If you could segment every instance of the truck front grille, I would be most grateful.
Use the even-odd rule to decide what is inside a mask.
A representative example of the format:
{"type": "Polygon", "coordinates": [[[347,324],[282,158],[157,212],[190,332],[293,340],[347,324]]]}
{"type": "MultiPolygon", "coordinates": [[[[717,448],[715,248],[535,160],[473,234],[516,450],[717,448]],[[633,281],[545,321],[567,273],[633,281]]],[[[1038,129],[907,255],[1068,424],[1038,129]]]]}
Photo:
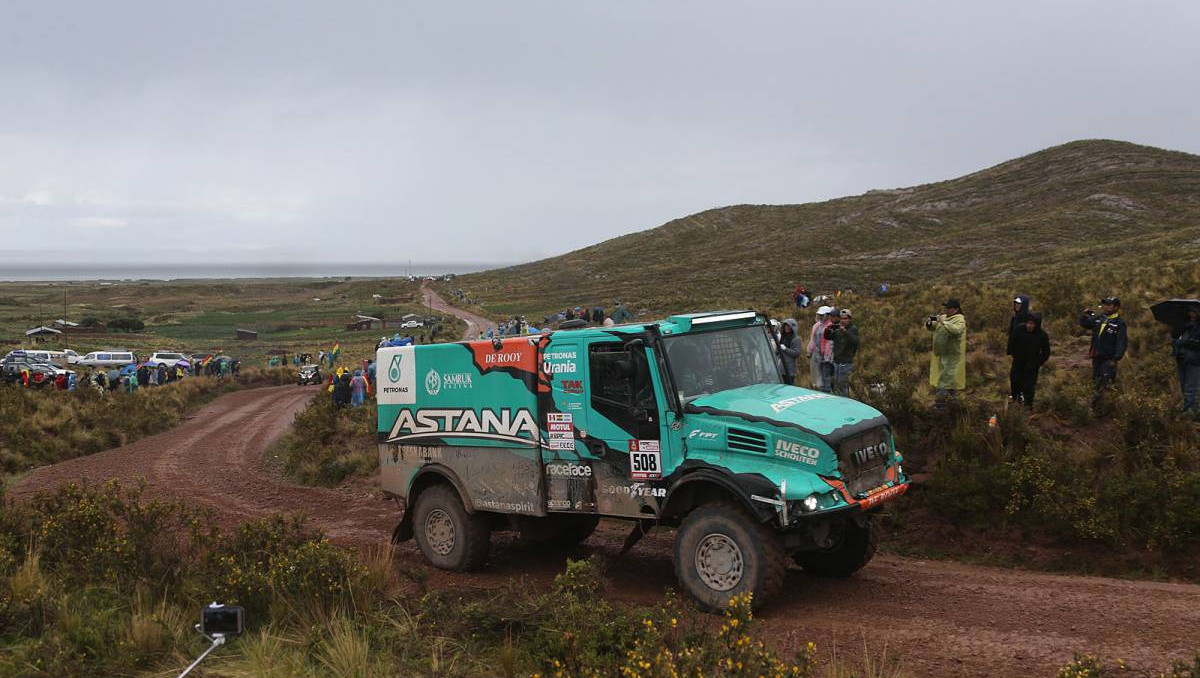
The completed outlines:
{"type": "Polygon", "coordinates": [[[733,450],[760,453],[765,453],[767,448],[764,434],[749,430],[730,428],[727,433],[728,447],[733,450]]]}
{"type": "Polygon", "coordinates": [[[879,486],[885,482],[888,461],[891,457],[891,436],[888,426],[880,426],[843,440],[838,446],[839,469],[851,495],[854,496],[879,486]]]}

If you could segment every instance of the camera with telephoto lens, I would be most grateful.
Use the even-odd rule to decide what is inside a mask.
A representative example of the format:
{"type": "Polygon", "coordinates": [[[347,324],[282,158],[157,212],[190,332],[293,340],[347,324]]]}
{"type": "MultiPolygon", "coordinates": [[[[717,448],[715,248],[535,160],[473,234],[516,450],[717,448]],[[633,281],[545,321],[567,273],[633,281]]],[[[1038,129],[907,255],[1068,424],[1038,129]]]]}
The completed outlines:
{"type": "Polygon", "coordinates": [[[202,609],[200,628],[203,634],[210,637],[221,636],[234,636],[241,635],[244,630],[244,610],[241,606],[223,605],[214,603],[202,609]]]}
{"type": "Polygon", "coordinates": [[[925,326],[928,328],[932,327],[938,320],[938,316],[932,314],[927,317],[927,320],[925,326]]]}

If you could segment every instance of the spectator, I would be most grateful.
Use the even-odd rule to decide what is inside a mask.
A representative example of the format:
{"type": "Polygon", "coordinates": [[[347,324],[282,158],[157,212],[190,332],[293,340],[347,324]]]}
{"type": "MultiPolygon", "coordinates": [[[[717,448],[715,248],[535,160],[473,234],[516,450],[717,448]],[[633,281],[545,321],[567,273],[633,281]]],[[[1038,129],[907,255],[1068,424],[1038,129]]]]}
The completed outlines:
{"type": "Polygon", "coordinates": [[[611,316],[615,324],[621,324],[630,322],[633,318],[632,314],[619,300],[614,303],[615,308],[611,316]]]}
{"type": "Polygon", "coordinates": [[[801,284],[797,284],[793,291],[793,296],[795,303],[798,308],[807,308],[810,304],[810,296],[806,287],[801,284]]]}
{"type": "Polygon", "coordinates": [[[825,382],[825,363],[832,364],[832,342],[824,337],[824,333],[830,322],[830,316],[833,309],[828,306],[820,306],[817,311],[817,319],[810,331],[810,337],[806,348],[810,363],[811,388],[827,392],[831,391],[832,383],[825,382]]]}
{"type": "Polygon", "coordinates": [[[1198,403],[1198,392],[1200,392],[1200,307],[1192,306],[1188,311],[1188,323],[1178,337],[1173,338],[1172,346],[1184,401],[1183,410],[1185,414],[1190,414],[1193,419],[1200,420],[1200,403],[1198,403]]]}
{"type": "Polygon", "coordinates": [[[349,386],[351,394],[351,405],[356,408],[363,406],[366,394],[369,388],[368,383],[361,370],[356,370],[354,375],[349,382],[349,386]]]}
{"type": "Polygon", "coordinates": [[[1020,392],[1017,368],[1017,361],[1013,353],[1014,343],[1020,337],[1020,333],[1030,315],[1029,305],[1031,299],[1026,295],[1017,295],[1013,300],[1013,313],[1007,331],[1007,344],[1006,355],[1014,356],[1010,370],[1010,398],[1018,401],[1020,392]]]}
{"type": "Polygon", "coordinates": [[[801,342],[797,335],[798,324],[796,320],[792,318],[783,319],[777,340],[777,350],[781,361],[783,374],[783,383],[791,385],[795,383],[797,368],[797,359],[801,352],[801,342]]]}
{"type": "Polygon", "coordinates": [[[1106,297],[1100,300],[1101,313],[1097,314],[1091,309],[1086,309],[1079,319],[1079,324],[1092,332],[1089,355],[1092,361],[1092,375],[1095,390],[1092,405],[1094,412],[1104,408],[1106,395],[1117,378],[1117,364],[1122,359],[1127,347],[1127,329],[1125,321],[1120,316],[1120,299],[1116,297],[1106,297]]]}
{"type": "Polygon", "coordinates": [[[832,321],[824,331],[824,337],[832,341],[833,379],[832,392],[843,397],[849,397],[849,379],[853,369],[853,364],[859,345],[859,333],[857,327],[853,325],[852,311],[844,308],[839,311],[838,318],[832,321]]]}
{"type": "Polygon", "coordinates": [[[1013,358],[1010,376],[1014,390],[1012,397],[1014,401],[1023,402],[1026,408],[1031,410],[1033,406],[1039,371],[1051,355],[1049,337],[1042,327],[1042,317],[1040,313],[1029,312],[1025,314],[1025,322],[1014,330],[1009,342],[1009,352],[1013,358]]]}
{"type": "Polygon", "coordinates": [[[958,392],[964,389],[966,384],[965,359],[967,336],[967,328],[965,318],[961,312],[961,304],[955,297],[945,301],[943,314],[930,316],[926,323],[926,328],[933,332],[930,378],[930,384],[935,390],[935,406],[942,407],[948,402],[957,402],[958,392]]]}

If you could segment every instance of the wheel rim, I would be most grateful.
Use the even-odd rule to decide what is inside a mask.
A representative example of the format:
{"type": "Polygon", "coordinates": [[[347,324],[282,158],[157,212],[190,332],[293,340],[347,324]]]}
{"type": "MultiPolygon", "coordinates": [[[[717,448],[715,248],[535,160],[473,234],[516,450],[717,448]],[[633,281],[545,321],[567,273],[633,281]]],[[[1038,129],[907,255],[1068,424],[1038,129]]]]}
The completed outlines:
{"type": "Polygon", "coordinates": [[[727,591],[737,586],[742,580],[744,572],[744,561],[741,550],[734,541],[724,534],[710,534],[702,539],[697,546],[695,554],[695,567],[700,578],[708,588],[718,591],[727,591]]]}
{"type": "Polygon", "coordinates": [[[427,516],[425,522],[425,532],[426,540],[431,550],[438,555],[446,556],[453,550],[455,543],[455,531],[453,522],[446,512],[440,509],[434,509],[427,516]]]}

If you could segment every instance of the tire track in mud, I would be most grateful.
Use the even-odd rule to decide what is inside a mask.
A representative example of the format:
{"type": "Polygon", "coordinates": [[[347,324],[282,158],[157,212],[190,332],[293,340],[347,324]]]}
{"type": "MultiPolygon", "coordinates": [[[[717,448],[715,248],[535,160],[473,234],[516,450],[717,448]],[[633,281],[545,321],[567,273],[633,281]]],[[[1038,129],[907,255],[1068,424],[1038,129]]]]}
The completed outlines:
{"type": "MultiPolygon", "coordinates": [[[[1079,650],[1124,659],[1138,669],[1126,675],[1147,675],[1200,649],[1200,586],[1037,573],[882,555],[849,579],[816,579],[794,569],[787,573],[785,593],[760,613],[762,636],[787,653],[813,640],[824,658],[835,644],[841,657],[867,655],[878,661],[885,652],[899,654],[910,676],[1050,677],[1079,650]]],[[[144,477],[147,496],[192,502],[213,508],[222,527],[278,513],[301,512],[336,543],[360,549],[385,543],[400,514],[363,480],[335,489],[300,487],[287,482],[264,460],[264,452],[320,389],[289,386],[228,393],[202,408],[176,429],[118,448],[32,471],[7,493],[10,499],[22,502],[38,491],[81,479],[98,484],[113,478],[129,484],[144,477]]],[[[673,583],[673,532],[660,529],[618,559],[628,527],[606,520],[586,543],[565,552],[524,544],[505,534],[493,538],[493,554],[485,571],[465,575],[429,569],[411,542],[397,548],[396,566],[425,573],[427,587],[491,588],[510,585],[546,588],[568,559],[597,555],[605,565],[613,599],[653,605],[673,583]]]]}

